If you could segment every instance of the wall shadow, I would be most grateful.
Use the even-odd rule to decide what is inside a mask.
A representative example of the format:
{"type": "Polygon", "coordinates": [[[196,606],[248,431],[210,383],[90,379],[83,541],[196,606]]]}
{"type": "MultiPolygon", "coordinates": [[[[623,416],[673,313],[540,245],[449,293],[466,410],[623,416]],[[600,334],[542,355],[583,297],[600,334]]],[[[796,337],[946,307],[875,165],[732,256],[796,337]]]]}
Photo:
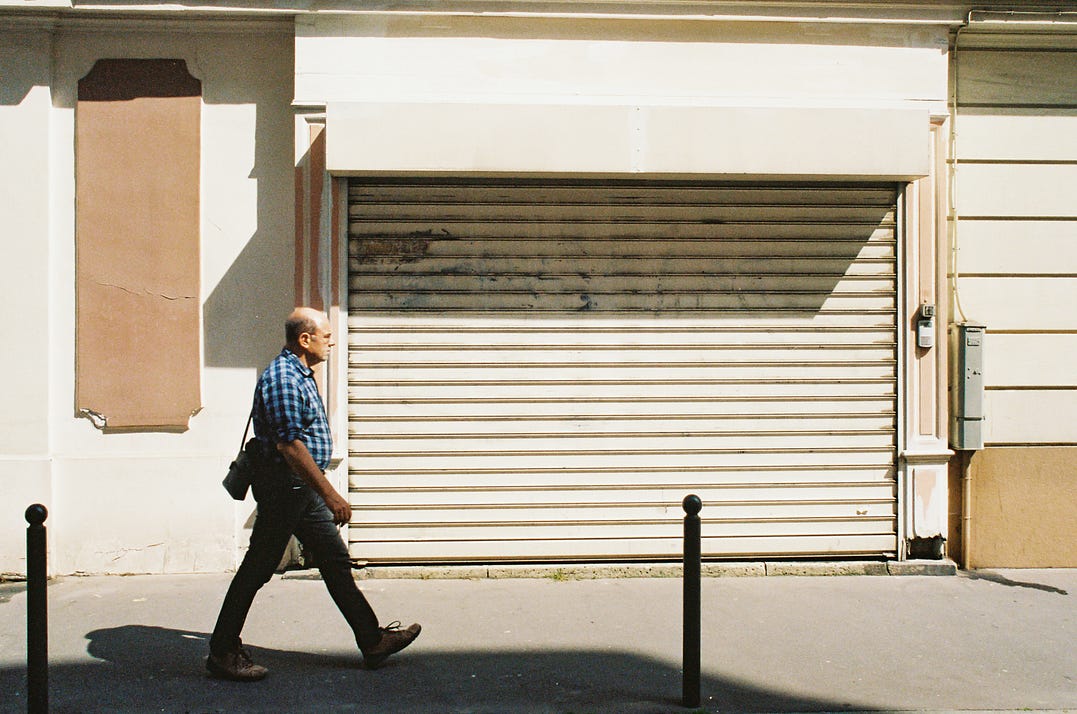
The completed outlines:
{"type": "MultiPolygon", "coordinates": [[[[854,264],[881,230],[894,242],[894,185],[879,183],[863,190],[871,200],[854,198],[841,185],[817,185],[808,196],[832,195],[827,206],[813,206],[800,194],[806,185],[786,184],[763,190],[732,182],[705,184],[709,203],[689,214],[678,201],[693,187],[675,182],[656,183],[619,181],[597,198],[576,196],[587,183],[478,180],[444,180],[404,185],[386,179],[374,185],[352,182],[359,199],[352,204],[349,267],[352,283],[350,306],[354,314],[400,317],[414,313],[485,315],[511,312],[537,318],[722,316],[813,319],[843,280],[853,287],[876,275],[851,275],[854,264]],[[479,198],[493,216],[467,216],[468,203],[479,198]],[[645,207],[649,190],[662,192],[653,207],[645,207]]],[[[870,300],[879,278],[893,280],[894,257],[864,260],[864,265],[879,264],[877,282],[848,295],[857,300],[870,300]]]]}
{"type": "MultiPolygon", "coordinates": [[[[143,625],[128,625],[88,632],[88,653],[102,661],[92,664],[55,664],[50,671],[50,705],[54,712],[112,711],[267,711],[434,712],[680,712],[681,676],[679,668],[628,652],[588,650],[479,652],[475,651],[405,653],[375,673],[358,668],[358,657],[251,648],[253,658],[271,669],[270,677],[255,686],[209,679],[202,668],[209,634],[143,625]]],[[[841,711],[853,708],[850,703],[814,699],[755,687],[721,677],[705,676],[701,684],[703,711],[778,712],[841,711]]],[[[26,695],[24,669],[0,668],[0,687],[9,693],[3,710],[21,711],[26,695]]]]}
{"type": "MultiPolygon", "coordinates": [[[[204,101],[210,105],[253,105],[255,113],[253,164],[247,177],[256,187],[256,228],[203,303],[204,366],[261,369],[279,351],[284,341],[283,321],[293,307],[294,239],[294,192],[293,63],[293,53],[274,46],[279,42],[291,45],[291,36],[274,37],[274,43],[252,43],[243,64],[228,63],[228,58],[202,58],[204,68],[214,81],[203,81],[204,101]],[[264,78],[252,86],[251,73],[264,78]]],[[[208,232],[203,237],[205,251],[209,253],[214,236],[208,232]]],[[[211,166],[215,158],[208,155],[203,158],[211,166]]],[[[222,231],[221,239],[235,239],[222,231]]]]}
{"type": "Polygon", "coordinates": [[[38,48],[46,35],[31,30],[23,31],[1,28],[3,39],[0,50],[0,106],[18,106],[25,100],[34,87],[48,87],[51,79],[48,65],[38,48]]]}
{"type": "MultiPolygon", "coordinates": [[[[14,82],[5,82],[0,85],[0,106],[18,106],[24,101],[35,86],[47,86],[47,81],[39,84],[27,79],[17,77],[14,82]]],[[[2,57],[0,61],[0,76],[8,77],[14,74],[6,61],[8,57],[2,57]]]]}

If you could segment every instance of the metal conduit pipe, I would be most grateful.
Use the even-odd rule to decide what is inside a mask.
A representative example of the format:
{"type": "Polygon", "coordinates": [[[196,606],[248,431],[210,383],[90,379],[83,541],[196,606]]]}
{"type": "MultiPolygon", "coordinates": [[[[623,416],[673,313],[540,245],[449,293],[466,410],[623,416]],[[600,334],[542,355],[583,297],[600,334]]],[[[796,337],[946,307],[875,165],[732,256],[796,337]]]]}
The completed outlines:
{"type": "MultiPolygon", "coordinates": [[[[951,315],[956,314],[962,322],[967,319],[962,308],[958,287],[958,223],[957,198],[957,177],[959,156],[957,151],[958,121],[959,79],[958,54],[961,32],[967,28],[975,11],[969,11],[964,23],[955,30],[952,54],[950,60],[952,68],[952,98],[950,110],[950,157],[951,163],[948,184],[948,201],[950,236],[953,308],[951,315]]],[[[957,451],[957,458],[961,459],[962,478],[961,533],[961,551],[962,566],[968,570],[969,564],[971,533],[971,476],[969,468],[971,459],[967,458],[967,452],[957,451]]],[[[949,360],[955,359],[951,353],[949,360]]]]}
{"type": "Polygon", "coordinates": [[[962,556],[962,567],[970,570],[971,544],[972,505],[971,500],[972,472],[971,465],[974,452],[958,452],[961,459],[962,477],[962,540],[961,544],[962,556]]]}

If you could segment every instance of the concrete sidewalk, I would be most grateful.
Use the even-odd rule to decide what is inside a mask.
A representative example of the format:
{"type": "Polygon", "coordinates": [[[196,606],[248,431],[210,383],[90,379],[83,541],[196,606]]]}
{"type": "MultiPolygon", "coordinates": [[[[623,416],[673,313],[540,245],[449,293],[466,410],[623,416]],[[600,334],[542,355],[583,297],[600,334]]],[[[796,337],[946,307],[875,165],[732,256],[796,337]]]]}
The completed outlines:
{"type": "MultiPolygon", "coordinates": [[[[417,643],[376,672],[361,670],[352,637],[319,580],[278,576],[260,592],[243,635],[256,660],[272,670],[264,683],[242,684],[207,679],[203,667],[207,638],[231,575],[206,575],[63,578],[50,585],[50,702],[55,712],[681,712],[681,581],[675,578],[574,579],[561,573],[557,577],[465,580],[369,579],[359,583],[383,620],[420,621],[425,628],[417,643]]],[[[988,571],[950,576],[719,577],[703,581],[703,712],[1077,710],[1077,570],[988,571]]],[[[25,587],[19,583],[0,585],[0,711],[25,711],[25,587]]]]}

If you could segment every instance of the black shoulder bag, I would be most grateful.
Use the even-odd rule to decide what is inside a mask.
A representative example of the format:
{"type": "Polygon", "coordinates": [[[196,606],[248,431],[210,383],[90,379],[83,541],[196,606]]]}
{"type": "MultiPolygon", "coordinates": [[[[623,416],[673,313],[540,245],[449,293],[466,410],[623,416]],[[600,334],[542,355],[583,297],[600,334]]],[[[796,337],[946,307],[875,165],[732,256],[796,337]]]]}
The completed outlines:
{"type": "Polygon", "coordinates": [[[252,438],[248,443],[247,437],[253,418],[253,409],[246,426],[238,455],[231,463],[227,474],[221,483],[233,499],[241,502],[245,499],[257,467],[257,459],[253,452],[257,447],[256,439],[252,438]]]}

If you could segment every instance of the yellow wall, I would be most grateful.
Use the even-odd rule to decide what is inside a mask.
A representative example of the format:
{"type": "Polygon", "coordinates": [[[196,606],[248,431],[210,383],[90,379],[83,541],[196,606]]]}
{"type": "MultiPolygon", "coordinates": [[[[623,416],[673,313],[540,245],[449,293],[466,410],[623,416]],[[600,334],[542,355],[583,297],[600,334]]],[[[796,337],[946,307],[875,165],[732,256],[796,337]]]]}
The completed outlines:
{"type": "Polygon", "coordinates": [[[1077,447],[997,447],[976,453],[971,460],[971,506],[969,568],[1006,567],[1077,567],[1077,520],[1074,516],[1074,507],[1077,502],[1077,447]]]}

